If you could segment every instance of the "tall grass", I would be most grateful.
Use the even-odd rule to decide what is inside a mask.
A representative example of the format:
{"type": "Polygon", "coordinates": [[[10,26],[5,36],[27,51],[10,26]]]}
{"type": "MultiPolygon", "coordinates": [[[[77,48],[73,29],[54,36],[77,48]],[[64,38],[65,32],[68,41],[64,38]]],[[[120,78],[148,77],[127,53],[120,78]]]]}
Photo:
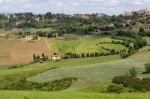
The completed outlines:
{"type": "Polygon", "coordinates": [[[149,99],[150,95],[150,93],[140,93],[124,94],[107,94],[91,93],[66,93],[56,92],[52,93],[46,92],[42,92],[38,91],[40,92],[35,91],[31,92],[23,91],[0,91],[0,98],[3,99],[149,99]]]}

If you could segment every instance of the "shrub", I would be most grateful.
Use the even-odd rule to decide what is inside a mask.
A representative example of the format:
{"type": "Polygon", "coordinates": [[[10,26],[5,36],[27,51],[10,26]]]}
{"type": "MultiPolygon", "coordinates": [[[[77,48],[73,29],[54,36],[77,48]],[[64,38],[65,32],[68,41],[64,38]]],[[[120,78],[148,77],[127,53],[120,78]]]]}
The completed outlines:
{"type": "Polygon", "coordinates": [[[150,62],[149,64],[145,64],[145,71],[146,73],[150,73],[150,62]]]}
{"type": "Polygon", "coordinates": [[[76,81],[76,78],[70,77],[69,78],[59,79],[61,80],[56,80],[51,82],[45,83],[38,83],[27,81],[26,78],[21,79],[17,80],[14,81],[9,83],[9,84],[5,86],[5,89],[10,90],[35,90],[50,91],[58,91],[63,90],[71,86],[74,81],[76,81]]]}
{"type": "Polygon", "coordinates": [[[132,77],[136,77],[137,72],[135,68],[134,67],[130,69],[129,70],[130,76],[132,77]]]}
{"type": "Polygon", "coordinates": [[[131,88],[132,92],[134,89],[134,93],[136,91],[140,91],[145,92],[146,91],[150,91],[150,78],[146,78],[140,79],[135,76],[136,77],[129,75],[124,75],[122,76],[117,76],[112,79],[112,82],[116,84],[121,84],[125,87],[127,87],[131,88]]]}
{"type": "Polygon", "coordinates": [[[124,87],[123,86],[122,84],[113,84],[111,85],[107,88],[108,92],[112,92],[119,93],[123,92],[124,87]]]}

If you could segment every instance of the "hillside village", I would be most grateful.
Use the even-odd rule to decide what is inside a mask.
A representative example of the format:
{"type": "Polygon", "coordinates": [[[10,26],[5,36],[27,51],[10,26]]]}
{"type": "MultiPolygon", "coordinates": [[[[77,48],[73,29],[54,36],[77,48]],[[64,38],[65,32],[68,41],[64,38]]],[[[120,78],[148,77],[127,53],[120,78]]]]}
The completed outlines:
{"type": "MultiPolygon", "coordinates": [[[[122,28],[126,30],[130,30],[133,32],[139,32],[137,31],[141,28],[143,28],[146,30],[144,31],[149,31],[149,26],[150,22],[147,20],[149,20],[150,12],[148,9],[143,9],[143,10],[128,12],[130,11],[125,11],[122,15],[116,16],[108,16],[110,15],[96,13],[92,14],[75,14],[71,15],[65,14],[53,14],[50,12],[44,15],[35,15],[32,13],[25,13],[7,14],[2,14],[0,15],[1,17],[0,25],[1,29],[10,30],[16,28],[38,28],[53,28],[53,31],[47,31],[51,33],[44,34],[42,35],[48,36],[52,36],[52,32],[61,34],[66,33],[81,31],[82,32],[102,32],[106,30],[104,29],[114,30],[120,28],[122,28]],[[70,20],[74,23],[73,24],[63,25],[63,24],[68,21],[70,20]],[[58,27],[54,27],[60,22],[61,22],[58,27]],[[79,24],[76,23],[79,22],[79,24]],[[63,18],[63,22],[62,21],[63,18]],[[103,19],[103,23],[102,21],[103,19]],[[84,23],[84,27],[83,25],[84,23]],[[7,25],[7,29],[6,27],[7,25]]],[[[40,32],[44,32],[42,31],[37,31],[40,32]]]]}

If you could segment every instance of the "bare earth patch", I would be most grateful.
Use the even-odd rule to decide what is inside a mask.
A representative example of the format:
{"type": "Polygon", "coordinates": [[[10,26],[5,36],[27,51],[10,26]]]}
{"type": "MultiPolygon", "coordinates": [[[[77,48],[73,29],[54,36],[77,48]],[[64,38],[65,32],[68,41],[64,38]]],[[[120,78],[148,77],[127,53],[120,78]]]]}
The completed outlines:
{"type": "Polygon", "coordinates": [[[86,85],[88,82],[86,80],[82,79],[78,79],[74,84],[78,86],[86,85]]]}
{"type": "Polygon", "coordinates": [[[6,42],[2,44],[0,44],[0,49],[1,47],[0,52],[1,52],[0,55],[0,65],[18,64],[27,63],[32,61],[32,57],[34,53],[40,55],[43,53],[46,55],[49,55],[48,49],[46,43],[46,39],[44,38],[42,38],[38,41],[32,42],[28,42],[20,40],[13,40],[6,42]]]}

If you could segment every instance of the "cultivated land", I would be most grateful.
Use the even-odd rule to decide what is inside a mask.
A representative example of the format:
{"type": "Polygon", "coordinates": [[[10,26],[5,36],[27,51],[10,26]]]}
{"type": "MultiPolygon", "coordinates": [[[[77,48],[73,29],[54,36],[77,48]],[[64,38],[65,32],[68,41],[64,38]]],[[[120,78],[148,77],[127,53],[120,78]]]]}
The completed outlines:
{"type": "Polygon", "coordinates": [[[54,14],[50,12],[45,14],[37,15],[30,13],[0,14],[0,99],[149,99],[150,95],[150,76],[149,72],[150,56],[150,16],[147,9],[137,11],[131,15],[118,15],[112,16],[104,14],[99,15],[97,14],[81,14],[72,16],[64,14],[54,14]],[[53,61],[48,59],[47,57],[55,53],[61,54],[62,60],[53,61]],[[25,41],[25,37],[33,40],[25,41]]]}
{"type": "MultiPolygon", "coordinates": [[[[144,64],[149,63],[150,61],[150,52],[144,50],[149,50],[145,48],[149,46],[149,38],[144,38],[148,41],[148,46],[146,46],[142,49],[139,49],[143,52],[139,52],[125,59],[121,59],[119,55],[104,56],[93,58],[65,59],[58,61],[49,61],[42,63],[37,63],[20,65],[16,65],[16,67],[12,66],[0,66],[0,88],[2,88],[14,81],[23,78],[27,78],[28,81],[40,83],[51,82],[55,80],[58,80],[69,77],[74,77],[79,79],[71,85],[68,89],[63,90],[63,93],[58,92],[50,93],[46,92],[26,91],[17,92],[19,91],[0,91],[0,96],[4,99],[18,99],[22,98],[37,99],[47,99],[51,98],[58,99],[97,99],[101,98],[114,99],[135,99],[133,98],[142,99],[148,99],[150,93],[144,94],[140,94],[141,96],[137,96],[138,94],[100,94],[96,92],[103,92],[107,88],[110,83],[111,85],[111,80],[114,76],[126,74],[130,68],[135,67],[138,73],[138,77],[149,77],[149,75],[143,75],[142,73],[144,70],[144,64]],[[90,93],[94,91],[96,93],[90,93]]],[[[96,52],[105,52],[107,51],[101,47],[104,47],[109,49],[122,50],[128,48],[120,44],[112,44],[112,40],[115,41],[124,41],[110,38],[112,37],[106,36],[100,36],[96,35],[84,36],[70,35],[66,35],[64,39],[60,40],[61,39],[52,38],[47,40],[44,38],[39,39],[41,40],[27,42],[23,40],[15,39],[6,42],[2,44],[0,44],[1,48],[0,57],[0,64],[17,64],[24,63],[32,61],[32,57],[33,53],[38,54],[42,54],[43,51],[47,55],[54,53],[52,52],[57,52],[63,55],[68,52],[76,53],[81,54],[81,53],[96,52]]],[[[128,39],[130,38],[125,38],[128,39]]]]}
{"type": "Polygon", "coordinates": [[[48,49],[46,43],[46,39],[44,38],[42,38],[38,41],[33,41],[29,42],[22,40],[17,39],[13,39],[8,41],[6,41],[2,43],[0,43],[0,65],[18,64],[27,63],[31,62],[34,59],[32,59],[34,52],[35,54],[39,54],[46,53],[44,54],[49,55],[48,49]]]}
{"type": "Polygon", "coordinates": [[[99,35],[93,36],[86,36],[70,35],[66,35],[64,39],[63,40],[59,40],[55,38],[53,38],[46,40],[46,38],[41,38],[40,40],[36,41],[30,41],[28,42],[23,40],[18,39],[14,39],[6,41],[0,44],[1,49],[0,50],[0,65],[20,64],[24,63],[28,63],[32,61],[33,54],[40,55],[43,53],[46,55],[51,56],[49,55],[55,52],[56,52],[62,55],[69,52],[81,54],[84,53],[89,53],[94,52],[92,53],[99,52],[106,52],[108,51],[102,48],[102,47],[110,49],[120,50],[127,49],[126,47],[120,44],[111,44],[112,40],[115,41],[123,41],[121,40],[111,39],[111,37],[107,36],[97,36],[99,35]]]}

